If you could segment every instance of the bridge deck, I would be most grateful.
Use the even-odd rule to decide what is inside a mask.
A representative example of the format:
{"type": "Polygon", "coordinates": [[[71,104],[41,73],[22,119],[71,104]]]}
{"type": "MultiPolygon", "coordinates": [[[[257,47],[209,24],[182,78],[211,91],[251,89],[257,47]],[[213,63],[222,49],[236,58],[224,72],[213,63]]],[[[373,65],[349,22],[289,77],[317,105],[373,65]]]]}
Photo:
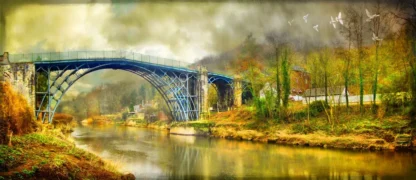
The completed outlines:
{"type": "MultiPolygon", "coordinates": [[[[55,68],[61,69],[72,65],[76,65],[80,63],[84,63],[88,62],[93,63],[108,63],[109,61],[122,64],[125,63],[133,63],[150,68],[162,68],[172,72],[191,73],[197,73],[198,71],[190,68],[191,63],[170,59],[155,56],[145,55],[139,53],[124,51],[75,51],[71,52],[56,52],[38,53],[16,54],[10,54],[8,58],[11,63],[35,63],[38,67],[54,65],[55,68]]],[[[209,72],[208,73],[209,78],[222,79],[228,82],[232,82],[233,78],[225,75],[209,72]]]]}

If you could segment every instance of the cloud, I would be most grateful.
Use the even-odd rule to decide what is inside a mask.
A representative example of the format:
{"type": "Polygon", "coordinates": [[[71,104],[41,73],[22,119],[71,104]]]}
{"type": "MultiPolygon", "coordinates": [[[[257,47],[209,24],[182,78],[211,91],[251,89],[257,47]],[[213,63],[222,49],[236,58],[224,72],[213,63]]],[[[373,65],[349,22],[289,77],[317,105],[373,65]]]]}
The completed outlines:
{"type": "Polygon", "coordinates": [[[164,55],[186,61],[193,62],[207,55],[219,53],[233,48],[239,45],[251,32],[259,41],[263,40],[264,34],[270,31],[288,31],[291,35],[307,41],[319,41],[326,43],[333,38],[339,38],[338,32],[332,29],[328,22],[330,14],[334,16],[345,7],[346,3],[329,2],[309,3],[271,2],[256,3],[250,2],[161,2],[151,2],[120,4],[111,4],[107,3],[95,4],[38,4],[20,5],[6,15],[6,50],[13,53],[39,51],[97,50],[124,49],[142,52],[151,47],[162,47],[164,55]],[[311,27],[315,24],[320,24],[321,33],[315,32],[311,27]],[[309,23],[303,23],[302,16],[309,13],[309,23]],[[295,18],[294,26],[288,26],[287,21],[295,18]]]}
{"type": "Polygon", "coordinates": [[[6,16],[6,42],[5,49],[12,53],[28,52],[51,51],[89,50],[100,50],[109,49],[106,39],[100,34],[102,21],[106,19],[106,15],[110,8],[109,4],[86,5],[78,4],[52,5],[35,5],[22,5],[14,11],[6,16]]]}

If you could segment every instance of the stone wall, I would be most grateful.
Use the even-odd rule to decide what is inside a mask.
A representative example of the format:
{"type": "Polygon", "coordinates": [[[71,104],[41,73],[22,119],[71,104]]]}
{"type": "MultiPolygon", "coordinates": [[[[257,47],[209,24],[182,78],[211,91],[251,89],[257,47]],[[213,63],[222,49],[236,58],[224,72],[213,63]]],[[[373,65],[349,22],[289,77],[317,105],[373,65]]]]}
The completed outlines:
{"type": "Polygon", "coordinates": [[[31,106],[34,106],[35,98],[35,65],[32,63],[9,63],[7,57],[6,53],[2,58],[2,63],[0,63],[0,81],[5,82],[9,82],[13,86],[14,90],[25,97],[31,106]]]}

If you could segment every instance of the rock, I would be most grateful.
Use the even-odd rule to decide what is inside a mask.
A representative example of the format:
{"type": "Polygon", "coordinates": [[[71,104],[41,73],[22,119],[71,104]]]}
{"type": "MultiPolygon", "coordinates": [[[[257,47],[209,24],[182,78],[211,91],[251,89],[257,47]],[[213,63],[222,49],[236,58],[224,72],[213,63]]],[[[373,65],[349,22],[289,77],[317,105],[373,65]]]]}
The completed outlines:
{"type": "Polygon", "coordinates": [[[376,150],[376,149],[375,145],[371,145],[367,148],[370,148],[368,149],[372,151],[376,150]]]}
{"type": "Polygon", "coordinates": [[[385,143],[384,139],[376,139],[374,142],[377,144],[385,144],[385,143]]]}

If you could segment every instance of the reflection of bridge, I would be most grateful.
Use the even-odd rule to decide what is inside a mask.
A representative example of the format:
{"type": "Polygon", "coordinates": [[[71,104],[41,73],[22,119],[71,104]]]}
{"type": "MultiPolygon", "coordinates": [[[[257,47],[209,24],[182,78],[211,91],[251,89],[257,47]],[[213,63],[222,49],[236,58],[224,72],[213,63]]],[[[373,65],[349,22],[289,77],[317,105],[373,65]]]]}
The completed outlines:
{"type": "Polygon", "coordinates": [[[63,96],[76,81],[85,75],[98,70],[107,69],[115,69],[124,70],[140,76],[146,80],[155,87],[165,100],[171,112],[173,119],[179,121],[183,121],[200,119],[202,115],[208,111],[208,84],[215,84],[217,90],[217,94],[222,107],[229,107],[233,105],[237,106],[241,105],[241,83],[233,78],[223,75],[208,72],[205,68],[201,67],[194,69],[190,69],[190,64],[174,60],[149,56],[131,52],[119,51],[89,51],[85,52],[65,52],[21,54],[11,54],[5,53],[0,60],[0,77],[4,75],[21,91],[28,94],[28,97],[35,106],[35,110],[37,118],[41,118],[44,123],[46,118],[50,124],[54,114],[63,96]],[[20,87],[16,86],[20,83],[20,87]]]}

